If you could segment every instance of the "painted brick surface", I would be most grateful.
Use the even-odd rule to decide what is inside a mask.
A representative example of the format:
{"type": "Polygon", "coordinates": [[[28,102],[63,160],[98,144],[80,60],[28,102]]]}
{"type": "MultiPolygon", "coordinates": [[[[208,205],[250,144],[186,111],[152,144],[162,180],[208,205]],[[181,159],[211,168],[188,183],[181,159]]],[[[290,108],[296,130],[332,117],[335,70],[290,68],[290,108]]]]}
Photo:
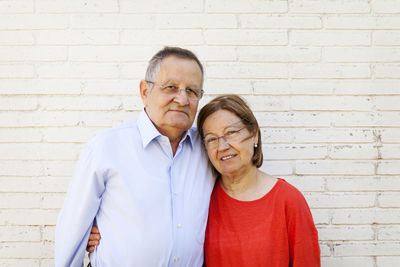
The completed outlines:
{"type": "Polygon", "coordinates": [[[148,58],[165,45],[177,45],[193,50],[205,65],[205,94],[200,106],[219,94],[232,93],[243,95],[253,109],[261,127],[265,162],[261,169],[273,175],[285,178],[303,193],[308,202],[319,232],[323,267],[374,267],[397,266],[400,258],[400,0],[270,0],[211,0],[199,1],[146,0],[68,0],[0,0],[0,266],[12,267],[29,266],[53,266],[55,224],[77,159],[84,145],[95,132],[137,117],[143,107],[138,92],[139,81],[143,78],[148,58]]]}

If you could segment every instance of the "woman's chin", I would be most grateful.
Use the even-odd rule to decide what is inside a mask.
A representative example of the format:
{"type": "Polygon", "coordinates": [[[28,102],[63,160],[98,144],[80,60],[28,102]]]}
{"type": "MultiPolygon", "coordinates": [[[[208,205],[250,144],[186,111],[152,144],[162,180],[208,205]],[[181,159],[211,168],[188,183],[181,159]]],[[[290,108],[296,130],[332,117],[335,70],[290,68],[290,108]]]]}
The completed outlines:
{"type": "Polygon", "coordinates": [[[225,169],[218,170],[222,177],[223,176],[228,177],[232,176],[236,176],[234,175],[236,174],[238,170],[237,169],[229,168],[223,168],[225,169]]]}

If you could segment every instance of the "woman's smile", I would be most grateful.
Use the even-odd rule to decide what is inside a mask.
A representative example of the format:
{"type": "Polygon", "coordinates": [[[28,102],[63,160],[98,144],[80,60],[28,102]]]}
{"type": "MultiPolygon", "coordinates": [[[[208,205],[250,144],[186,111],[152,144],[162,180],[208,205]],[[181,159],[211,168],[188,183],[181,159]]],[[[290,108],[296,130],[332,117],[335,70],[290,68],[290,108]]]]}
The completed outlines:
{"type": "Polygon", "coordinates": [[[226,155],[228,156],[224,156],[220,158],[222,162],[223,161],[226,161],[233,158],[234,157],[236,157],[236,155],[226,155]]]}

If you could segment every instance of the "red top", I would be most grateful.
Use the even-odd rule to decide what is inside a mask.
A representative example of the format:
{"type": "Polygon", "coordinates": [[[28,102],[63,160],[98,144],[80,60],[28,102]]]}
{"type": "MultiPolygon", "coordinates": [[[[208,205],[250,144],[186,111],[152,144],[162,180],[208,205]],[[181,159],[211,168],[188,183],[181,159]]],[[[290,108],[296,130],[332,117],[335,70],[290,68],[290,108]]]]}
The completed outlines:
{"type": "Polygon", "coordinates": [[[282,179],[278,179],[274,187],[262,198],[252,201],[240,201],[232,198],[224,192],[218,180],[212,193],[205,242],[205,251],[206,267],[216,266],[220,267],[249,266],[276,266],[309,267],[320,266],[320,251],[318,241],[318,234],[314,224],[310,210],[302,194],[294,187],[282,179]]]}

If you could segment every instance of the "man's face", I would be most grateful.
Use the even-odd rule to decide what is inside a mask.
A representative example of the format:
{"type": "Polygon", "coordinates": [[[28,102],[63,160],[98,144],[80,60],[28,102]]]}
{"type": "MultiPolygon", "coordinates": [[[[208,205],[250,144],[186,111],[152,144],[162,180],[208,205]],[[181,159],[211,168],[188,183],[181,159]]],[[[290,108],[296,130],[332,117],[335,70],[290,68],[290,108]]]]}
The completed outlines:
{"type": "Polygon", "coordinates": [[[159,71],[153,84],[141,80],[140,90],[141,88],[141,95],[147,114],[160,132],[162,134],[170,138],[181,134],[192,126],[197,110],[198,104],[198,100],[191,100],[184,90],[180,90],[176,95],[167,94],[165,88],[170,85],[174,85],[182,89],[190,88],[194,90],[201,90],[202,80],[202,73],[200,68],[196,61],[188,59],[184,59],[173,56],[168,56],[161,62],[159,71]],[[154,87],[150,90],[151,84],[154,87]]]}

